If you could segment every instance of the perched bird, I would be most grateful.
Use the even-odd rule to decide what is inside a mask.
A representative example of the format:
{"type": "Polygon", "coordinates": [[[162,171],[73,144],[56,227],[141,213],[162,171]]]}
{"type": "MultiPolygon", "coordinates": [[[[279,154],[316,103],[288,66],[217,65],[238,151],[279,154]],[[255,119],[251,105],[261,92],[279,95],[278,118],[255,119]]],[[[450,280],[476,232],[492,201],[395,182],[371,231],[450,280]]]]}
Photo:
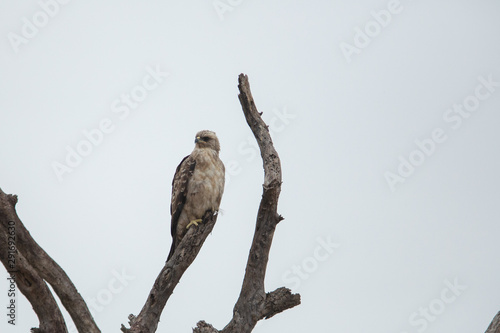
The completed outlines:
{"type": "Polygon", "coordinates": [[[185,157],[178,166],[175,173],[172,184],[171,213],[171,224],[172,244],[167,261],[172,256],[177,246],[186,233],[188,228],[193,224],[197,226],[201,222],[204,215],[207,211],[218,212],[224,188],[225,180],[225,168],[223,163],[219,157],[220,146],[218,138],[214,132],[206,130],[202,130],[196,134],[195,141],[195,147],[191,154],[185,157]]]}

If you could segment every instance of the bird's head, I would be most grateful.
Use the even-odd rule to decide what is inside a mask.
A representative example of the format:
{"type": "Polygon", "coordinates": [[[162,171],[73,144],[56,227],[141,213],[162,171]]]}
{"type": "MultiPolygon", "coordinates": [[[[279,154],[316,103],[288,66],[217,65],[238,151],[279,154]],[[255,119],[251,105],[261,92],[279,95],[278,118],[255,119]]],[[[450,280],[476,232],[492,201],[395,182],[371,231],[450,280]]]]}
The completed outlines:
{"type": "Polygon", "coordinates": [[[202,130],[197,133],[195,137],[195,146],[198,148],[209,148],[214,150],[217,152],[221,151],[220,150],[220,146],[219,141],[215,133],[211,131],[207,130],[202,130]]]}

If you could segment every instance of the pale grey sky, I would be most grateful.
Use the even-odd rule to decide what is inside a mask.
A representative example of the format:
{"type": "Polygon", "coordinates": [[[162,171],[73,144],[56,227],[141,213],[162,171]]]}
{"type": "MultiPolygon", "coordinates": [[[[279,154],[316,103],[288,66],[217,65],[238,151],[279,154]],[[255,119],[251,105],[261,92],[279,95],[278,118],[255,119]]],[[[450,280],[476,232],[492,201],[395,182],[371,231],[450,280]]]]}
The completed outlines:
{"type": "MultiPolygon", "coordinates": [[[[221,329],[229,321],[240,289],[263,183],[262,163],[238,101],[237,75],[248,73],[255,101],[270,129],[283,166],[283,185],[279,211],[285,218],[275,234],[266,280],[267,291],[286,285],[302,295],[302,304],[259,324],[255,333],[304,331],[398,333],[483,332],[500,307],[499,223],[500,115],[499,1],[314,1],[247,1],[235,0],[176,2],[170,1],[0,1],[0,107],[3,115],[0,125],[0,186],[5,192],[19,194],[18,215],[42,247],[64,268],[91,307],[102,332],[117,332],[129,313],[138,314],[171,246],[169,207],[172,175],[179,161],[192,150],[195,132],[206,128],[218,133],[229,178],[221,206],[224,211],[194,264],[187,271],[165,309],[157,332],[189,332],[201,318],[221,329]]],[[[0,325],[1,332],[27,332],[39,323],[27,300],[20,296],[17,326],[8,325],[4,313],[0,325]]],[[[7,290],[7,280],[2,278],[0,290],[7,290]]],[[[4,292],[0,304],[8,304],[4,292]]]]}

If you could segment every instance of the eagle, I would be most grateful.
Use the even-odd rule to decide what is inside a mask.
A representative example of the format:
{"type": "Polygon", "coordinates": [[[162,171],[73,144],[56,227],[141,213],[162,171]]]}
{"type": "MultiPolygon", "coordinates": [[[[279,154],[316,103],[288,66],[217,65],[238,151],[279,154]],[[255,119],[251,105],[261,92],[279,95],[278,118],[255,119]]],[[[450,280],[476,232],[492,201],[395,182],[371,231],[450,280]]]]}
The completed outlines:
{"type": "Polygon", "coordinates": [[[172,243],[167,262],[191,225],[197,225],[202,222],[202,218],[207,211],[218,212],[225,185],[225,168],[223,162],[219,159],[220,144],[215,132],[207,130],[202,130],[197,133],[195,137],[195,146],[192,152],[182,160],[176,169],[172,183],[172,191],[170,211],[171,211],[171,227],[172,243]]]}

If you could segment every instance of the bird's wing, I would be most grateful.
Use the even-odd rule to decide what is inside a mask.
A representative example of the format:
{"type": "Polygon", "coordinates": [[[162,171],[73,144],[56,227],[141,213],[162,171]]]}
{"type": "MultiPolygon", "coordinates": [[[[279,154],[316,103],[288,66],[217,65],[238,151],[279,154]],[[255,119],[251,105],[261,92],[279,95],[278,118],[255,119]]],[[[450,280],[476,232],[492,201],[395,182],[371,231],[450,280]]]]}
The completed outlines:
{"type": "Polygon", "coordinates": [[[171,211],[171,232],[174,243],[176,237],[178,220],[181,213],[183,209],[187,197],[188,183],[192,176],[195,169],[196,164],[196,160],[192,158],[188,154],[181,162],[178,166],[175,173],[172,184],[172,192],[171,205],[170,209],[171,211]]]}

